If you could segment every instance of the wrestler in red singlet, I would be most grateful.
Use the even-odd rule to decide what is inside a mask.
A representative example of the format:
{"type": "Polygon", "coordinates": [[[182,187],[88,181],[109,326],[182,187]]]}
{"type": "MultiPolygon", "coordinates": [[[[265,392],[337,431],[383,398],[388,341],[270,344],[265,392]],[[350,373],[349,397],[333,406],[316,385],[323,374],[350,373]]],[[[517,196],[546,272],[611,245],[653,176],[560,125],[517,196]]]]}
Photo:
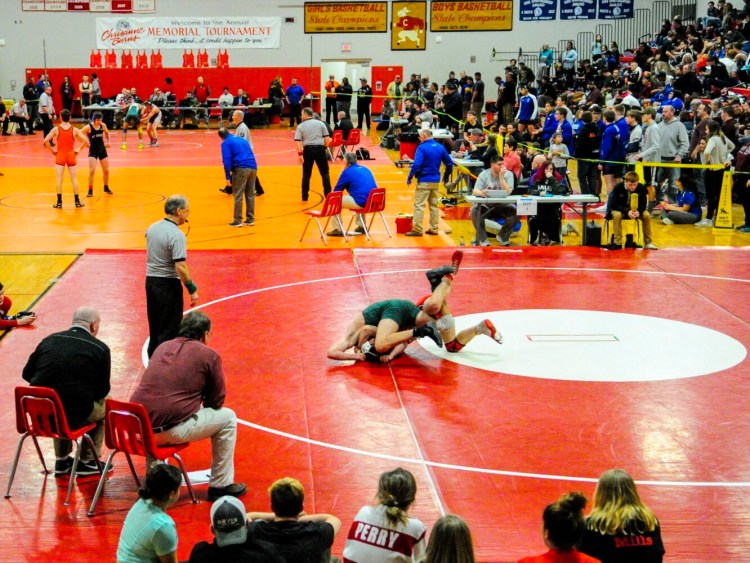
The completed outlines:
{"type": "Polygon", "coordinates": [[[66,166],[77,166],[77,155],[74,151],[75,147],[75,139],[73,131],[73,126],[71,125],[66,129],[59,125],[58,128],[57,144],[58,148],[57,153],[55,156],[55,161],[57,165],[66,166]]]}

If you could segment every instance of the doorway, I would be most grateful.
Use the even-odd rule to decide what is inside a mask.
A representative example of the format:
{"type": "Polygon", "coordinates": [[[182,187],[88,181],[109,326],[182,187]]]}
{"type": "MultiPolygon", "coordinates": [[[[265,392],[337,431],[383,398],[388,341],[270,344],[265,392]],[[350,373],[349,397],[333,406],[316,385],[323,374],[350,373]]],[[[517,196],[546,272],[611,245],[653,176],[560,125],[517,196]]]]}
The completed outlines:
{"type": "Polygon", "coordinates": [[[334,76],[336,81],[340,83],[343,76],[347,78],[353,90],[353,94],[351,104],[351,110],[352,118],[356,113],[357,98],[356,93],[359,88],[361,78],[365,78],[372,87],[372,74],[371,59],[327,59],[321,61],[320,91],[321,93],[321,117],[328,121],[328,116],[324,115],[325,105],[325,85],[330,75],[334,76]]]}

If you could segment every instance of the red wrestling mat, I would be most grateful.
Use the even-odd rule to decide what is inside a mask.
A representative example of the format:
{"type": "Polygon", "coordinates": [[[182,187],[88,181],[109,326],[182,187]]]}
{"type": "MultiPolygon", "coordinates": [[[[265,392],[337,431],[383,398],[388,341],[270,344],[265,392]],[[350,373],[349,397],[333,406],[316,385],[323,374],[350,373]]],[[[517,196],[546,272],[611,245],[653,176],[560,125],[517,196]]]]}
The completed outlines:
{"type": "MultiPolygon", "coordinates": [[[[505,251],[468,249],[449,301],[458,323],[468,314],[491,317],[505,337],[505,345],[484,349],[480,338],[454,357],[444,358],[417,342],[389,366],[351,365],[326,360],[325,352],[355,314],[371,302],[392,297],[417,299],[430,290],[423,270],[450,262],[451,250],[273,251],[190,252],[189,265],[199,287],[201,306],[214,322],[211,345],[221,353],[227,378],[229,405],[242,421],[235,461],[237,480],[248,483],[247,509],[269,510],[266,489],[275,478],[294,475],[307,487],[306,512],[330,512],[344,520],[334,551],[340,555],[353,515],[374,497],[379,472],[401,465],[415,473],[420,490],[411,514],[430,526],[442,512],[461,514],[470,523],[480,561],[516,561],[520,556],[543,551],[539,520],[544,506],[563,492],[580,489],[591,499],[596,478],[607,468],[623,467],[640,482],[640,494],[660,518],[668,561],[739,560],[747,550],[745,497],[750,483],[742,454],[750,436],[746,422],[748,363],[741,351],[749,344],[750,290],[746,281],[750,254],[743,250],[708,249],[609,254],[598,249],[560,248],[505,251]],[[618,347],[627,345],[633,329],[647,340],[638,369],[629,371],[631,357],[619,357],[618,347]],[[697,329],[699,338],[718,338],[727,345],[707,354],[689,343],[697,329]],[[554,319],[561,310],[566,321],[545,331],[525,322],[531,318],[554,319]],[[578,314],[598,319],[580,330],[578,314]],[[547,342],[531,349],[527,342],[547,342]]],[[[17,438],[13,431],[12,394],[28,355],[45,334],[66,328],[75,305],[90,304],[102,310],[101,336],[113,353],[112,396],[127,399],[142,372],[141,349],[147,334],[143,284],[145,256],[142,252],[95,253],[85,254],[38,304],[39,321],[32,330],[16,330],[1,342],[6,383],[1,390],[3,473],[5,479],[17,438]]],[[[70,507],[63,507],[64,484],[41,475],[32,445],[26,445],[12,495],[0,517],[5,558],[52,559],[61,547],[83,561],[114,553],[124,515],[136,498],[134,485],[121,456],[93,520],[85,517],[97,479],[81,480],[70,507]]],[[[207,501],[191,506],[185,490],[181,501],[169,511],[178,525],[180,559],[186,559],[194,542],[210,537],[207,501]]],[[[199,443],[184,452],[188,471],[206,469],[210,461],[209,443],[199,443]]],[[[53,459],[51,442],[42,444],[47,460],[53,459]]],[[[196,488],[205,499],[205,485],[196,488]]]]}

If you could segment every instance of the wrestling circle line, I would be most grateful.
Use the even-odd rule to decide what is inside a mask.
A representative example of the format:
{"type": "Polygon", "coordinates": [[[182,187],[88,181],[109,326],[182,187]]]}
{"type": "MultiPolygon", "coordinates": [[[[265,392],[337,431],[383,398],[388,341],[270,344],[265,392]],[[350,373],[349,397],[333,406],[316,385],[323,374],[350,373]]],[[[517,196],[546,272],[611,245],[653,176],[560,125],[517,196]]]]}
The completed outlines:
{"type": "MultiPolygon", "coordinates": [[[[253,423],[238,418],[238,423],[253,429],[308,444],[363,456],[398,462],[466,472],[541,480],[598,483],[599,477],[580,477],[482,468],[437,462],[424,459],[409,458],[361,450],[300,436],[253,423]]],[[[698,274],[672,273],[663,271],[653,271],[594,268],[550,267],[518,267],[495,266],[491,267],[462,268],[466,270],[530,270],[553,271],[588,271],[684,277],[750,283],[750,280],[698,274]]],[[[269,291],[314,283],[322,283],[371,276],[424,271],[421,269],[408,269],[356,274],[289,283],[252,290],[220,298],[187,310],[184,314],[233,299],[269,291]]],[[[670,481],[636,480],[637,485],[668,487],[732,488],[750,488],[750,482],[670,481]]],[[[142,360],[145,368],[148,364],[147,348],[148,337],[142,348],[142,360]]]]}

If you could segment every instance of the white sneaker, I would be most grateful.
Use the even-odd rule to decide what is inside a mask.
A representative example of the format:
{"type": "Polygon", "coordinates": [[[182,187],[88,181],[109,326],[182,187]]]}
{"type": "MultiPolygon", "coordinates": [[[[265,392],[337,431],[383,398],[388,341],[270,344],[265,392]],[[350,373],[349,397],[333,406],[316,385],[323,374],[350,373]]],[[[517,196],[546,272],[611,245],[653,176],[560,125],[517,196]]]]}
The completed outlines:
{"type": "Polygon", "coordinates": [[[710,219],[707,218],[695,223],[696,228],[697,227],[712,227],[714,222],[710,219]]]}
{"type": "Polygon", "coordinates": [[[644,249],[652,250],[656,250],[659,248],[652,243],[647,243],[646,245],[645,243],[644,249]]]}
{"type": "Polygon", "coordinates": [[[665,216],[661,218],[661,220],[663,224],[667,225],[671,225],[674,224],[674,221],[665,216]]]}

